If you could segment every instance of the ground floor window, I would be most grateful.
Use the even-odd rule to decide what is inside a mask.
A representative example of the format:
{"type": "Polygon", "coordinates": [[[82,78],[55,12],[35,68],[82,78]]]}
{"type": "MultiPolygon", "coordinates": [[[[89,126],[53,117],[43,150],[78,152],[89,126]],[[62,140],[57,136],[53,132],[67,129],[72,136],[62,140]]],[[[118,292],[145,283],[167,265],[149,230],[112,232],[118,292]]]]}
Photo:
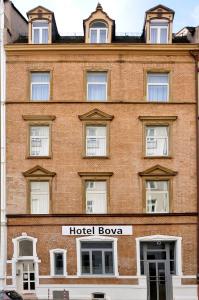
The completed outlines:
{"type": "Polygon", "coordinates": [[[85,242],[81,242],[81,274],[84,275],[110,275],[114,274],[114,266],[113,259],[114,255],[113,250],[113,242],[111,241],[92,241],[94,242],[88,241],[83,241],[85,242]]]}

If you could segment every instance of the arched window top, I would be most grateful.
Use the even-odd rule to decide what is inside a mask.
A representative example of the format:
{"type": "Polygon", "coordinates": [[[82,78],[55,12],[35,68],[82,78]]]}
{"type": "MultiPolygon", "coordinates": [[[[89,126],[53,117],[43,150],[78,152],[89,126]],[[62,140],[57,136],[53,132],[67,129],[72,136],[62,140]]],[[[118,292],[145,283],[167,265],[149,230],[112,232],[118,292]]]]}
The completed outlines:
{"type": "Polygon", "coordinates": [[[33,256],[33,241],[29,239],[21,239],[20,241],[19,239],[18,246],[19,244],[18,248],[19,250],[18,255],[19,257],[24,256],[33,256]]]}
{"type": "Polygon", "coordinates": [[[107,28],[107,24],[101,21],[94,21],[90,26],[90,28],[107,28]]]}

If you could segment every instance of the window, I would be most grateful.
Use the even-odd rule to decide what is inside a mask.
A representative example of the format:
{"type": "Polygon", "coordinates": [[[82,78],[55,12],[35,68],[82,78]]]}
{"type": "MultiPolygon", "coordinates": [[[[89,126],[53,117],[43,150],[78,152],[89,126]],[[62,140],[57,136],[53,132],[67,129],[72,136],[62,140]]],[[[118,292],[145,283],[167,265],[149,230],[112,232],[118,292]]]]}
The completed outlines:
{"type": "Polygon", "coordinates": [[[106,138],[107,134],[107,130],[106,126],[86,126],[86,156],[106,156],[107,152],[106,138]]]}
{"type": "Polygon", "coordinates": [[[146,126],[146,156],[168,156],[168,130],[169,130],[168,126],[146,126]]]}
{"type": "Polygon", "coordinates": [[[113,260],[114,262],[113,256],[114,258],[113,247],[113,242],[107,241],[98,242],[84,241],[86,242],[81,242],[81,274],[84,275],[113,275],[114,273],[114,265],[113,260]]]}
{"type": "Polygon", "coordinates": [[[19,256],[33,256],[33,241],[27,239],[23,239],[19,241],[19,256]]]}
{"type": "Polygon", "coordinates": [[[91,214],[100,214],[107,213],[107,182],[105,181],[92,181],[88,180],[90,181],[86,181],[86,213],[91,214]]]}
{"type": "Polygon", "coordinates": [[[150,26],[150,42],[153,44],[164,44],[168,43],[168,21],[164,20],[160,19],[162,20],[155,19],[157,20],[152,20],[150,26]]]}
{"type": "Polygon", "coordinates": [[[30,156],[49,156],[49,126],[30,126],[30,156]]]}
{"type": "Polygon", "coordinates": [[[48,42],[49,31],[48,26],[49,28],[48,21],[44,20],[37,20],[32,23],[32,40],[33,44],[47,44],[48,42]]]}
{"type": "Polygon", "coordinates": [[[169,212],[169,185],[168,181],[161,180],[147,180],[146,183],[146,211],[149,213],[165,213],[169,212]]]}
{"type": "Polygon", "coordinates": [[[163,102],[167,102],[169,97],[169,78],[168,73],[148,73],[147,76],[147,100],[152,102],[155,101],[163,102]]]}
{"type": "Polygon", "coordinates": [[[87,100],[90,101],[106,101],[107,99],[107,72],[88,72],[87,75],[87,100]]]}
{"type": "Polygon", "coordinates": [[[49,212],[49,181],[30,181],[30,193],[31,209],[31,213],[34,214],[48,214],[49,212]]]}
{"type": "Polygon", "coordinates": [[[54,249],[50,250],[50,270],[51,276],[65,276],[67,275],[66,270],[66,252],[68,252],[64,249],[54,249]]]}
{"type": "Polygon", "coordinates": [[[44,101],[49,100],[50,96],[50,73],[48,72],[32,72],[31,75],[31,100],[38,101],[44,101]]]}
{"type": "Polygon", "coordinates": [[[105,23],[101,22],[94,22],[90,27],[90,43],[107,43],[107,32],[108,34],[107,25],[105,23]]]}

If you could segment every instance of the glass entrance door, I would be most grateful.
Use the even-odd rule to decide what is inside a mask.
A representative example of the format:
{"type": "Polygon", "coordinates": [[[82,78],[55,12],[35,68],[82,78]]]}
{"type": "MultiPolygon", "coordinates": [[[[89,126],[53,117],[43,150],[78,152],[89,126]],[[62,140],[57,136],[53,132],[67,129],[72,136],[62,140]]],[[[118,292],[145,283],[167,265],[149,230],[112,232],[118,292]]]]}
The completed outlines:
{"type": "Polygon", "coordinates": [[[147,276],[148,294],[148,300],[165,300],[169,299],[167,296],[167,282],[166,277],[168,276],[166,273],[166,265],[165,261],[149,261],[147,262],[148,268],[147,276]]]}
{"type": "Polygon", "coordinates": [[[23,262],[23,271],[22,275],[23,285],[23,290],[26,291],[31,291],[35,290],[35,278],[34,263],[29,261],[25,262],[23,262]]]}

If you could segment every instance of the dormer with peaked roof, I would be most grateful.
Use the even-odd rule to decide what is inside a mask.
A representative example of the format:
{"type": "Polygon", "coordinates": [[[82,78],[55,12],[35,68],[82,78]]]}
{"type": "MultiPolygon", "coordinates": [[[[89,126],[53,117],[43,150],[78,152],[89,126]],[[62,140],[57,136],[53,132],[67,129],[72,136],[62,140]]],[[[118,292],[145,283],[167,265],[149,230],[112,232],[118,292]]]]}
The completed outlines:
{"type": "Polygon", "coordinates": [[[84,29],[85,43],[111,43],[112,41],[112,37],[115,33],[115,21],[111,19],[103,9],[100,3],[98,3],[98,4],[95,11],[91,13],[91,15],[86,19],[83,22],[84,29]]]}
{"type": "Polygon", "coordinates": [[[58,32],[53,12],[49,10],[42,6],[38,6],[33,9],[27,12],[28,20],[29,18],[29,30],[28,39],[30,44],[47,44],[52,43],[52,41],[58,34],[58,32]]]}
{"type": "Polygon", "coordinates": [[[165,6],[160,4],[146,11],[144,27],[144,34],[146,42],[146,43],[157,44],[171,44],[172,42],[172,34],[173,20],[175,12],[171,9],[165,6]]]}

